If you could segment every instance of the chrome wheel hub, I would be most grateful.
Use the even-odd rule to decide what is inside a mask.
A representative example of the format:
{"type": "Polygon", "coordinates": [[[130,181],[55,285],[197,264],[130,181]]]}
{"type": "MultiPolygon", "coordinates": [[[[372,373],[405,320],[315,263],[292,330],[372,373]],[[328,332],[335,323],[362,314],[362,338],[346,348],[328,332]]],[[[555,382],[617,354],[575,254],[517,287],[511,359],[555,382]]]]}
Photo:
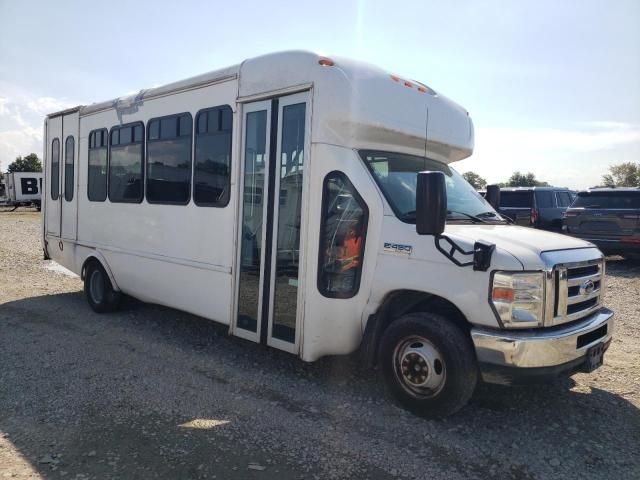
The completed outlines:
{"type": "Polygon", "coordinates": [[[398,343],[393,354],[394,370],[396,377],[404,389],[413,396],[419,398],[428,398],[437,395],[444,385],[446,378],[446,371],[444,359],[436,347],[426,338],[418,336],[413,336],[404,339],[398,343]]]}

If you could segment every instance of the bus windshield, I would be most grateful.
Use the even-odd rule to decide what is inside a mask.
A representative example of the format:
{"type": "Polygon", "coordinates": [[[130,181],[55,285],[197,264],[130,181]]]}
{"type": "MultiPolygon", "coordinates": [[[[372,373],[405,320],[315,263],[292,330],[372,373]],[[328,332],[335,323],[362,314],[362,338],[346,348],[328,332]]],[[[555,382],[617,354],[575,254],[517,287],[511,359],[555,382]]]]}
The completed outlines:
{"type": "Polygon", "coordinates": [[[425,157],[389,152],[364,150],[359,153],[372,173],[387,200],[399,219],[407,223],[415,223],[416,194],[417,174],[422,171],[439,171],[445,173],[447,197],[448,219],[483,223],[506,222],[476,190],[459,174],[455,170],[444,164],[425,157]]]}

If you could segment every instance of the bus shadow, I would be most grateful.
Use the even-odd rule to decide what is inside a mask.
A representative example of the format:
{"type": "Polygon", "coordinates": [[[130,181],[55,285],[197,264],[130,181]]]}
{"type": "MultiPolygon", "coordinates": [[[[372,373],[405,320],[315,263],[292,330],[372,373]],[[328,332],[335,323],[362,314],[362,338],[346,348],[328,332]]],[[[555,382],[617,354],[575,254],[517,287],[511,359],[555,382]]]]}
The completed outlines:
{"type": "MultiPolygon", "coordinates": [[[[324,445],[330,445],[325,432],[334,432],[336,447],[344,448],[342,437],[349,431],[425,452],[436,462],[454,468],[462,464],[482,477],[489,473],[482,464],[460,457],[452,447],[457,444],[509,453],[515,463],[525,464],[521,478],[527,478],[536,465],[527,465],[522,448],[555,456],[564,449],[571,448],[580,460],[578,465],[604,474],[614,466],[623,473],[625,453],[640,439],[640,416],[637,407],[622,395],[596,387],[586,388],[567,378],[544,385],[513,387],[480,385],[469,405],[455,416],[437,421],[418,418],[398,408],[385,394],[380,374],[362,368],[356,357],[333,357],[309,365],[286,353],[227,336],[227,327],[173,309],[127,300],[122,311],[98,316],[89,309],[81,291],[19,300],[0,305],[0,441],[17,449],[25,464],[8,465],[16,471],[32,469],[45,478],[60,478],[60,471],[72,478],[78,474],[100,477],[112,475],[195,478],[208,472],[222,478],[246,478],[248,461],[267,461],[234,436],[236,425],[256,414],[255,408],[276,409],[300,421],[300,430],[311,421],[325,434],[324,445]],[[212,422],[213,428],[195,429],[183,426],[199,418],[212,422]],[[425,442],[415,445],[415,436],[401,433],[411,426],[425,442]]],[[[511,466],[494,459],[500,473],[511,474],[511,466]]],[[[280,478],[295,476],[283,459],[280,478]]],[[[607,375],[606,361],[601,375],[607,375]]]]}

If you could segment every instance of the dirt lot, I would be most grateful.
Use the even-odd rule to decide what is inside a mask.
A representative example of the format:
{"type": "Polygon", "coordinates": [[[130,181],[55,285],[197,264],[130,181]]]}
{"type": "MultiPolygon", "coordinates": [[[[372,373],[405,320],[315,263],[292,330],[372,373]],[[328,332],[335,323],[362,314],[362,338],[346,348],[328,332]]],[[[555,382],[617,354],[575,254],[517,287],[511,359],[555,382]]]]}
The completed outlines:
{"type": "Polygon", "coordinates": [[[385,397],[378,374],[359,370],[352,359],[328,359],[307,365],[286,354],[225,336],[225,329],[203,319],[169,309],[129,301],[126,310],[110,315],[94,315],[84,300],[80,280],[51,269],[51,262],[42,261],[39,239],[39,213],[0,213],[0,478],[180,478],[257,479],[394,478],[588,478],[640,478],[640,301],[640,265],[612,259],[608,266],[607,304],[617,313],[617,331],[603,368],[590,375],[581,374],[543,386],[510,388],[482,385],[468,407],[452,418],[436,422],[418,418],[399,409],[385,397]]]}

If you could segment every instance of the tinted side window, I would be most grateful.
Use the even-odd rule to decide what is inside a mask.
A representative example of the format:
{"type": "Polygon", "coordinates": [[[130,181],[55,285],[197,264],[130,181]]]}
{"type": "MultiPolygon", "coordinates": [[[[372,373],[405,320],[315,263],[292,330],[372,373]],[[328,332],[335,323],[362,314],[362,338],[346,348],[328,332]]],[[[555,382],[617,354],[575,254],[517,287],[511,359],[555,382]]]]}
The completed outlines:
{"type": "Polygon", "coordinates": [[[92,131],[89,136],[88,167],[88,174],[87,193],[89,201],[96,201],[101,202],[106,200],[107,196],[107,155],[108,151],[107,142],[108,134],[106,129],[101,129],[92,131]]]}
{"type": "Polygon", "coordinates": [[[568,207],[571,203],[571,197],[569,193],[570,192],[556,192],[556,196],[558,204],[558,207],[568,207]]]}
{"type": "Polygon", "coordinates": [[[51,154],[51,164],[50,181],[51,199],[56,201],[59,197],[60,178],[60,143],[58,138],[56,138],[52,141],[51,154]]]}
{"type": "Polygon", "coordinates": [[[142,201],[143,195],[143,151],[142,124],[112,127],[110,136],[111,141],[108,169],[108,185],[109,199],[113,202],[121,202],[138,203],[142,201]]]}
{"type": "Polygon", "coordinates": [[[549,191],[538,191],[535,193],[537,206],[539,208],[554,208],[553,196],[553,192],[549,191]]]}
{"type": "Polygon", "coordinates": [[[192,119],[190,114],[186,113],[151,120],[148,125],[147,160],[147,187],[146,198],[150,203],[183,204],[188,203],[190,194],[191,172],[192,119]]]}
{"type": "Polygon", "coordinates": [[[640,209],[640,192],[580,192],[571,207],[602,209],[640,209]]]}
{"type": "Polygon", "coordinates": [[[65,185],[64,196],[66,201],[72,201],[74,193],[74,165],[75,143],[73,136],[68,136],[65,142],[65,164],[64,171],[65,185]]]}
{"type": "Polygon", "coordinates": [[[200,206],[208,206],[223,207],[227,205],[229,201],[233,111],[229,106],[222,106],[200,111],[196,117],[197,133],[196,131],[195,146],[194,182],[193,190],[194,202],[200,206]]]}
{"type": "Polygon", "coordinates": [[[532,191],[502,191],[500,198],[500,207],[523,208],[528,208],[532,207],[532,191]]]}
{"type": "Polygon", "coordinates": [[[341,172],[333,171],[325,177],[323,188],[321,230],[318,277],[318,286],[320,291],[324,296],[336,298],[351,298],[358,292],[362,268],[368,219],[368,209],[365,203],[346,176],[341,172]]]}

